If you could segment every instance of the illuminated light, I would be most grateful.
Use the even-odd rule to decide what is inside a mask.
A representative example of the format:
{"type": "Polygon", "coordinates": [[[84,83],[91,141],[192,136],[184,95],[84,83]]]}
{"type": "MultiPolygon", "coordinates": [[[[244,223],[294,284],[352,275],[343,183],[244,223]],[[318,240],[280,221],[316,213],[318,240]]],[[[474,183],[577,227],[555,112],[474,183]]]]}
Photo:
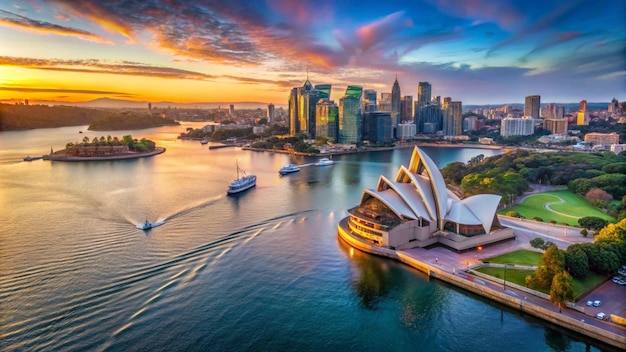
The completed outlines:
{"type": "Polygon", "coordinates": [[[350,257],[353,257],[354,255],[354,248],[351,247],[350,250],[350,257]]]}
{"type": "Polygon", "coordinates": [[[478,246],[477,248],[480,252],[482,250],[482,246],[478,246]]]}

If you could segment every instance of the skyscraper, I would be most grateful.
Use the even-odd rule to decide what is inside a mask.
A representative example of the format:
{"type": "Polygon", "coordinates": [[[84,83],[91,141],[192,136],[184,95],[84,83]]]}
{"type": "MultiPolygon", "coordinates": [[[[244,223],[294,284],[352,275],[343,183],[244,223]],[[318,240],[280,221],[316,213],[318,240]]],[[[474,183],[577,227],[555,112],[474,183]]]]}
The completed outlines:
{"type": "Polygon", "coordinates": [[[319,95],[320,99],[330,99],[331,89],[331,84],[320,84],[315,86],[315,90],[317,90],[320,92],[319,95]]]}
{"type": "Polygon", "coordinates": [[[339,121],[338,142],[344,144],[356,144],[362,142],[362,121],[361,110],[362,88],[361,86],[348,86],[345,94],[340,100],[338,109],[339,121]]]}
{"type": "Polygon", "coordinates": [[[418,107],[424,106],[430,103],[431,99],[431,88],[432,88],[429,82],[419,82],[418,85],[418,94],[417,103],[418,107]]]}
{"type": "Polygon", "coordinates": [[[462,102],[459,101],[455,102],[451,101],[451,97],[445,97],[442,107],[443,115],[443,134],[447,136],[453,136],[462,134],[462,102]]]}
{"type": "Polygon", "coordinates": [[[397,80],[397,75],[392,87],[391,100],[391,110],[392,124],[399,124],[401,121],[401,93],[399,84],[397,80]]]}
{"type": "Polygon", "coordinates": [[[232,104],[230,104],[229,109],[229,114],[231,118],[234,118],[235,110],[234,105],[232,104]]]}
{"type": "Polygon", "coordinates": [[[401,102],[401,121],[411,121],[413,118],[413,97],[411,96],[403,96],[401,102]]]}
{"type": "Polygon", "coordinates": [[[320,138],[324,137],[329,138],[333,142],[337,142],[338,122],[338,107],[333,100],[326,99],[320,99],[317,104],[316,110],[316,137],[320,138]]]}
{"type": "Polygon", "coordinates": [[[299,103],[300,87],[295,87],[291,89],[289,100],[288,121],[289,133],[292,136],[300,132],[299,109],[299,103]]]}
{"type": "Polygon", "coordinates": [[[378,110],[377,101],[377,92],[374,90],[368,89],[370,90],[364,90],[364,98],[363,102],[365,105],[365,109],[363,109],[367,112],[371,112],[376,111],[378,110]]]}
{"type": "Polygon", "coordinates": [[[268,103],[266,114],[267,120],[269,124],[273,123],[275,119],[275,108],[274,104],[270,103],[269,105],[268,103]]]}
{"type": "Polygon", "coordinates": [[[391,93],[386,92],[382,92],[380,97],[380,101],[378,103],[378,111],[384,111],[391,112],[391,93]]]}
{"type": "Polygon", "coordinates": [[[581,100],[579,104],[579,111],[583,112],[586,111],[587,111],[587,101],[585,100],[581,100]]]}
{"type": "Polygon", "coordinates": [[[540,96],[538,95],[534,95],[532,96],[526,96],[525,100],[524,111],[524,116],[532,117],[533,118],[538,119],[540,115],[539,113],[540,109],[540,96]]]}

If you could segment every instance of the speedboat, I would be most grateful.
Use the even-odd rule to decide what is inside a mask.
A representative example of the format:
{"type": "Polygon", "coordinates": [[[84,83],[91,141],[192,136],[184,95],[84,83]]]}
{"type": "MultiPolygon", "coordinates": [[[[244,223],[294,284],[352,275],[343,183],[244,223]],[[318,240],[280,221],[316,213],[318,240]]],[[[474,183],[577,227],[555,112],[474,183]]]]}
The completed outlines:
{"type": "Polygon", "coordinates": [[[138,228],[145,231],[145,230],[149,230],[153,228],[161,225],[164,224],[164,220],[158,221],[154,223],[149,222],[146,218],[146,222],[140,225],[137,225],[137,229],[138,228]]]}
{"type": "Polygon", "coordinates": [[[145,223],[141,225],[139,225],[139,228],[143,230],[147,230],[152,228],[153,226],[153,224],[151,223],[146,219],[145,223]]]}
{"type": "Polygon", "coordinates": [[[237,179],[231,182],[227,190],[227,194],[234,194],[242,192],[255,186],[256,184],[256,176],[253,174],[246,174],[243,170],[239,168],[238,163],[237,164],[237,179]]]}
{"type": "Polygon", "coordinates": [[[326,166],[334,164],[334,161],[328,158],[321,158],[314,164],[317,166],[326,166]]]}
{"type": "Polygon", "coordinates": [[[281,175],[284,175],[300,171],[300,167],[298,165],[294,164],[289,164],[284,166],[279,170],[279,174],[281,175]]]}

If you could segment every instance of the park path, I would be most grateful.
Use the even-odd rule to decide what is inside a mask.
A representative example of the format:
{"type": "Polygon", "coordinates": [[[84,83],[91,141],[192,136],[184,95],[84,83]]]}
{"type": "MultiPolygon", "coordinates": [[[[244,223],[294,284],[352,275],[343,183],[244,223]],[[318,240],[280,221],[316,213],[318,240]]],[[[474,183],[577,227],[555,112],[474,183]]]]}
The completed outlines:
{"type": "Polygon", "coordinates": [[[563,213],[555,210],[551,208],[551,205],[557,204],[561,204],[565,203],[565,200],[559,196],[558,196],[552,194],[548,195],[556,198],[560,200],[557,202],[549,202],[544,204],[544,208],[547,210],[559,215],[575,219],[579,219],[579,217],[563,213]]]}

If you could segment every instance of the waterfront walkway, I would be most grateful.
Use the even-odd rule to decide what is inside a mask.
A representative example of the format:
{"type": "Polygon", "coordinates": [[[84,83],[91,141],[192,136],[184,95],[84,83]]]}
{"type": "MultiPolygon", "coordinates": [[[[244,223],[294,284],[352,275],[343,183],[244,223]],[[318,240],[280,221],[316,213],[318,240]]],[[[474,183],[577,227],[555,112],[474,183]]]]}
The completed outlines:
{"type": "MultiPolygon", "coordinates": [[[[533,294],[523,287],[517,288],[510,283],[506,284],[500,279],[490,279],[477,275],[472,269],[482,265],[484,259],[521,249],[534,250],[529,241],[537,237],[541,237],[556,244],[562,249],[572,244],[592,242],[594,238],[580,235],[579,229],[556,225],[529,223],[518,221],[514,218],[500,217],[502,225],[515,228],[516,239],[461,253],[442,247],[437,247],[428,249],[416,248],[400,251],[375,246],[351,234],[342,221],[339,226],[339,236],[350,245],[365,252],[390,257],[405,263],[436,278],[535,316],[616,347],[626,350],[626,327],[607,321],[603,321],[594,317],[598,309],[586,307],[585,302],[571,303],[559,313],[559,308],[540,294],[533,294]]],[[[626,306],[625,302],[618,302],[620,312],[615,312],[624,316],[626,306]]],[[[619,290],[624,287],[614,287],[619,290]]]]}

